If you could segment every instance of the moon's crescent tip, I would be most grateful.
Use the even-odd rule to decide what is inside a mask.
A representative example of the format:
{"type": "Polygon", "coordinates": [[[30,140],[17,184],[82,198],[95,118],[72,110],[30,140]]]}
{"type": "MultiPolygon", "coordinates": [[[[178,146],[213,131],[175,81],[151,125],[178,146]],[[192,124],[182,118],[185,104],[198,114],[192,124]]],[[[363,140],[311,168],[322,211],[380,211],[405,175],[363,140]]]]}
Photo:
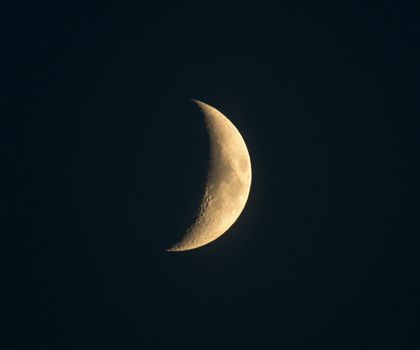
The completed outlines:
{"type": "Polygon", "coordinates": [[[196,99],[190,98],[189,100],[196,104],[199,108],[203,110],[203,108],[206,104],[205,103],[201,101],[196,99]]]}
{"type": "Polygon", "coordinates": [[[174,246],[173,247],[165,249],[163,250],[166,252],[178,252],[182,250],[178,249],[174,246]]]}
{"type": "Polygon", "coordinates": [[[169,248],[163,250],[166,252],[182,252],[195,249],[198,247],[190,247],[180,246],[177,244],[169,248]]]}

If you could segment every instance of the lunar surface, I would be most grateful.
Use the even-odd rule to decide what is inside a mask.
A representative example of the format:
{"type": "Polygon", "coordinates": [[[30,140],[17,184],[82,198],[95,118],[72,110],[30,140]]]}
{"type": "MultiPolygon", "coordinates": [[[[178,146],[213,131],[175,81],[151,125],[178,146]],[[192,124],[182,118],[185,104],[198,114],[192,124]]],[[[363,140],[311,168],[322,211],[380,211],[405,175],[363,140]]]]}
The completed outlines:
{"type": "Polygon", "coordinates": [[[203,112],[210,140],[210,163],[204,195],[195,221],[180,241],[166,251],[182,251],[194,249],[207,244],[218,238],[228,230],[237,219],[244,208],[249,194],[251,183],[251,166],[250,157],[245,142],[236,127],[220,112],[214,108],[200,101],[193,100],[203,112]]]}

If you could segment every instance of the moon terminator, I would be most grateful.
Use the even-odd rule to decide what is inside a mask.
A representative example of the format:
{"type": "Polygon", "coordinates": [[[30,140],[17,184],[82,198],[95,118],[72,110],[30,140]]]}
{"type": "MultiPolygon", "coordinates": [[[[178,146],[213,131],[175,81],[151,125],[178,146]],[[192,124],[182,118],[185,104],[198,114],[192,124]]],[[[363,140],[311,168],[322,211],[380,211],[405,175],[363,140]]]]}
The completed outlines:
{"type": "Polygon", "coordinates": [[[184,251],[194,249],[205,245],[215,240],[227,231],[237,219],[245,206],[249,194],[251,183],[251,166],[250,157],[245,143],[239,132],[229,119],[216,109],[205,103],[197,100],[192,100],[200,108],[204,115],[210,141],[210,164],[203,198],[196,219],[180,241],[166,251],[184,251]]]}

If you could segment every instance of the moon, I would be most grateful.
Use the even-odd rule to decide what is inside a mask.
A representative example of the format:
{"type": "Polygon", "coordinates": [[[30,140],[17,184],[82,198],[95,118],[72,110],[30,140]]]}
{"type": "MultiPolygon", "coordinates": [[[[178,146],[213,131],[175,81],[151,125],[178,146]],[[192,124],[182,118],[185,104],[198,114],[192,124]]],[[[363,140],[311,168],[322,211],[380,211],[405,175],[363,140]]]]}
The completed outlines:
{"type": "Polygon", "coordinates": [[[245,142],[237,129],[229,119],[216,109],[206,103],[196,100],[192,100],[202,111],[208,131],[210,142],[210,162],[204,194],[195,221],[186,232],[180,241],[165,251],[176,252],[190,250],[203,246],[213,241],[225,233],[235,222],[244,208],[250,192],[252,174],[250,157],[245,142]]]}

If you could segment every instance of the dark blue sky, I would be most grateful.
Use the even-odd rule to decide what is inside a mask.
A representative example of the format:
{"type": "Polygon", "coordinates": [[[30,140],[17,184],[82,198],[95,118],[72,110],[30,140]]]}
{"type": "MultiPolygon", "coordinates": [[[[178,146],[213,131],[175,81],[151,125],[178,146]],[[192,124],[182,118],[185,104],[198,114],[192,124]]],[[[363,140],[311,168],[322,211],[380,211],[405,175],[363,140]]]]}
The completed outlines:
{"type": "Polygon", "coordinates": [[[6,239],[5,272],[7,330],[5,349],[412,349],[420,347],[417,332],[419,320],[418,241],[419,58],[419,9],[395,1],[367,2],[290,2],[268,7],[258,3],[233,5],[211,3],[143,4],[137,1],[123,5],[42,3],[17,3],[2,11],[4,108],[0,127],[5,181],[3,235],[6,239]],[[207,137],[202,118],[188,99],[197,98],[221,110],[237,126],[249,147],[253,168],[253,181],[249,201],[238,221],[222,238],[202,248],[181,254],[169,254],[162,251],[191,223],[205,179],[208,159],[207,137]]]}

